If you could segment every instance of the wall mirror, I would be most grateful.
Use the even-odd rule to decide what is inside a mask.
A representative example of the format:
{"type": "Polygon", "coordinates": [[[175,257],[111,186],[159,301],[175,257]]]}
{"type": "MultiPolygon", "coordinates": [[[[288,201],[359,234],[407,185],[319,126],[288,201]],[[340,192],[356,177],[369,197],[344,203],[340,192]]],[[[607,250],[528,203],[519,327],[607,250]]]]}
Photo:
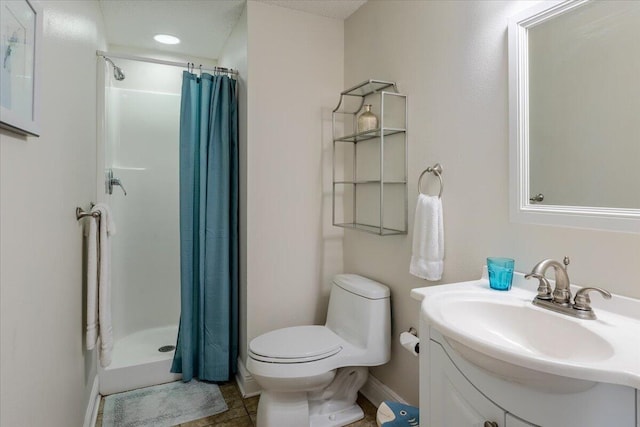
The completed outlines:
{"type": "Polygon", "coordinates": [[[542,2],[512,18],[509,24],[510,209],[512,221],[520,222],[640,233],[640,54],[640,1],[606,1],[572,0],[564,2],[542,2]]]}

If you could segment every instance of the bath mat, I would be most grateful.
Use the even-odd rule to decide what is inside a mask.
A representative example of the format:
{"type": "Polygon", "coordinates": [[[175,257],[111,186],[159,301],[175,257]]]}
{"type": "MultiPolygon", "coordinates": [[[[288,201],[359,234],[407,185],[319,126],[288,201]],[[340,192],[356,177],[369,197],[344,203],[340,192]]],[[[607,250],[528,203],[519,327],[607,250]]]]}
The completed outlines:
{"type": "Polygon", "coordinates": [[[102,427],[168,427],[210,416],[228,410],[227,406],[218,386],[214,384],[193,380],[187,383],[180,381],[111,395],[106,397],[103,412],[102,427]]]}

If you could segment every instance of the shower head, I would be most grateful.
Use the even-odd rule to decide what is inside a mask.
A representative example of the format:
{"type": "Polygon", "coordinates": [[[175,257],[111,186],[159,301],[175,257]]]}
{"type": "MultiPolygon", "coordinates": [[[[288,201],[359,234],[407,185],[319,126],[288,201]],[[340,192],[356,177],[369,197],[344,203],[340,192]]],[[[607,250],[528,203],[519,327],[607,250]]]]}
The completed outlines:
{"type": "Polygon", "coordinates": [[[112,60],[105,56],[103,56],[104,60],[108,62],[113,66],[114,72],[114,77],[117,81],[121,81],[125,79],[125,75],[120,67],[116,66],[112,60]]]}
{"type": "Polygon", "coordinates": [[[123,72],[119,67],[115,66],[114,67],[114,75],[115,79],[119,81],[124,80],[125,76],[123,72]]]}

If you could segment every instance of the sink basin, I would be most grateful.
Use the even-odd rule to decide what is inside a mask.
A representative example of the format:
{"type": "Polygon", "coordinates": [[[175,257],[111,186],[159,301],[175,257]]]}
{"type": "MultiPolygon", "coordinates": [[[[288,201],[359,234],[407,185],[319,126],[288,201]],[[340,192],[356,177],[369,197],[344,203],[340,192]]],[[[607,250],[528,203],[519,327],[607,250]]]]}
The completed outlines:
{"type": "MultiPolygon", "coordinates": [[[[637,341],[640,334],[640,300],[614,295],[613,299],[605,302],[594,299],[593,306],[598,316],[596,320],[579,319],[542,308],[531,303],[536,293],[537,282],[524,280],[522,273],[515,273],[512,290],[504,292],[490,289],[486,274],[479,280],[416,289],[412,290],[412,297],[421,301],[421,339],[430,338],[443,344],[442,340],[466,360],[503,378],[535,388],[558,392],[573,392],[587,389],[599,382],[624,385],[640,389],[640,346],[637,341]]],[[[578,288],[571,287],[574,294],[578,288]]]]}
{"type": "Polygon", "coordinates": [[[442,323],[456,329],[457,335],[462,334],[468,339],[478,340],[516,352],[528,353],[533,357],[544,357],[579,362],[609,359],[613,354],[613,348],[607,340],[568,317],[545,312],[531,305],[523,305],[517,300],[511,302],[490,300],[491,295],[461,299],[450,294],[439,298],[435,304],[435,312],[432,316],[437,316],[442,323]]]}

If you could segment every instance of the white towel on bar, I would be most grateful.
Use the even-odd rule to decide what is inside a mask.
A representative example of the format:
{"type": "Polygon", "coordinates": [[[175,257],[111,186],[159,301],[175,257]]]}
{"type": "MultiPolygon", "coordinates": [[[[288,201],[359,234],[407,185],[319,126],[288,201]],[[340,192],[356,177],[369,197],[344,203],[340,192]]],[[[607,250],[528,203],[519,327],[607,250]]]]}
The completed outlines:
{"type": "Polygon", "coordinates": [[[444,239],[442,203],[440,197],[420,194],[417,201],[414,222],[412,254],[410,265],[410,273],[418,277],[431,281],[436,281],[442,279],[444,254],[444,239]]]}
{"type": "Polygon", "coordinates": [[[106,367],[110,365],[111,361],[111,354],[113,347],[113,337],[111,317],[111,290],[110,273],[111,269],[110,260],[111,251],[110,238],[116,233],[115,225],[109,208],[106,204],[98,203],[91,211],[100,211],[99,230],[98,235],[99,243],[98,260],[99,258],[98,279],[98,315],[100,342],[100,362],[102,367],[106,367]]]}
{"type": "Polygon", "coordinates": [[[98,235],[97,237],[98,226],[96,218],[92,216],[87,218],[87,223],[85,226],[85,234],[87,237],[87,305],[86,331],[86,350],[93,350],[96,344],[98,333],[97,315],[98,293],[98,235]]]}

